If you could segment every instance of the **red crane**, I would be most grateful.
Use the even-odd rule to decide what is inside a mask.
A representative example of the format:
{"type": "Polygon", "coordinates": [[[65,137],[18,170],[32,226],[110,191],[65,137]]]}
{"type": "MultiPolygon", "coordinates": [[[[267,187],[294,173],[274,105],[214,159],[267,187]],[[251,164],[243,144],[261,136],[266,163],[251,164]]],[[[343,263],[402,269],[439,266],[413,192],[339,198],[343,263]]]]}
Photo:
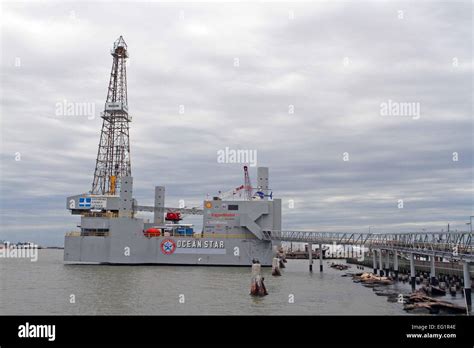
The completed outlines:
{"type": "Polygon", "coordinates": [[[249,175],[247,166],[244,166],[244,189],[245,193],[244,198],[247,200],[251,200],[253,195],[253,191],[249,175]]]}

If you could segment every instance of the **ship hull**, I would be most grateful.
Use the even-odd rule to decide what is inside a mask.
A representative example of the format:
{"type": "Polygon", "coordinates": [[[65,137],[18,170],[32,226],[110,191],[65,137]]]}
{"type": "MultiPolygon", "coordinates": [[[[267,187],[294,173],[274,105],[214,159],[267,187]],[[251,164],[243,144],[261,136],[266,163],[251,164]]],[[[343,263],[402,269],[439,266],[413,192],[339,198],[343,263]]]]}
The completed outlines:
{"type": "Polygon", "coordinates": [[[109,235],[103,236],[93,236],[69,235],[65,237],[64,261],[68,263],[126,264],[186,265],[219,266],[246,266],[251,265],[253,259],[258,259],[263,266],[271,266],[274,253],[276,246],[270,241],[260,240],[256,238],[237,238],[233,236],[226,236],[214,238],[196,236],[172,236],[146,237],[143,233],[143,223],[140,219],[118,218],[111,222],[109,235]]]}

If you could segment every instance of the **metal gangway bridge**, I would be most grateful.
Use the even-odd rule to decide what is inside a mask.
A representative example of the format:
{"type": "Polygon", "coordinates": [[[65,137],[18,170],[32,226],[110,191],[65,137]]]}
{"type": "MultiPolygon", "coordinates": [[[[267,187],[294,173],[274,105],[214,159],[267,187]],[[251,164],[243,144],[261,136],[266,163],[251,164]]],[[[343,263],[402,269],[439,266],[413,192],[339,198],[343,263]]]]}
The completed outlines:
{"type": "Polygon", "coordinates": [[[470,262],[474,262],[474,242],[473,233],[469,232],[418,232],[396,233],[357,233],[335,232],[295,231],[264,231],[264,239],[277,241],[294,242],[317,244],[329,244],[344,245],[363,246],[372,250],[395,250],[401,253],[413,253],[419,255],[433,256],[434,255],[448,259],[459,260],[470,262]]]}
{"type": "Polygon", "coordinates": [[[418,232],[396,233],[355,233],[333,232],[301,231],[284,231],[274,230],[272,231],[263,231],[264,239],[274,241],[297,242],[308,243],[309,268],[312,272],[312,244],[319,244],[320,271],[323,272],[323,245],[332,244],[337,246],[342,245],[349,245],[362,247],[362,253],[366,247],[372,252],[374,273],[379,272],[380,276],[389,275],[392,271],[398,278],[398,258],[403,255],[409,258],[410,262],[411,289],[415,291],[415,255],[422,255],[428,257],[431,262],[430,277],[433,282],[436,275],[435,263],[436,257],[463,264],[464,291],[467,305],[470,309],[472,305],[471,294],[471,287],[470,264],[474,262],[473,232],[418,232]]]}

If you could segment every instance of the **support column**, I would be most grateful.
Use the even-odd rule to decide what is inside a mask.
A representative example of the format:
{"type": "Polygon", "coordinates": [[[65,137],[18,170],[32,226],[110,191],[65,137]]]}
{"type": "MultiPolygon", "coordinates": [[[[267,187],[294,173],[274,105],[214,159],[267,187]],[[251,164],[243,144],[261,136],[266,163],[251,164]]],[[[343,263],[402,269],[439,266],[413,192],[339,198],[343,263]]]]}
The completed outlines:
{"type": "Polygon", "coordinates": [[[386,269],[385,267],[386,276],[389,277],[390,275],[390,251],[388,250],[386,250],[386,269]]]}
{"type": "Polygon", "coordinates": [[[383,268],[382,251],[382,249],[379,249],[379,275],[382,276],[384,275],[383,268]]]}
{"type": "Polygon", "coordinates": [[[466,261],[465,262],[464,260],[463,265],[464,287],[466,304],[470,313],[472,307],[471,290],[471,281],[469,269],[469,263],[466,261]]]}
{"type": "Polygon", "coordinates": [[[121,178],[121,179],[119,209],[118,213],[119,217],[133,217],[133,177],[129,176],[125,176],[121,178]]]}
{"type": "MultiPolygon", "coordinates": [[[[164,208],[165,206],[165,187],[163,186],[156,186],[155,189],[155,196],[154,207],[157,208],[164,208]]],[[[163,225],[165,221],[164,220],[164,211],[160,210],[155,210],[154,213],[154,224],[159,225],[163,225]]]]}
{"type": "Polygon", "coordinates": [[[375,276],[377,273],[377,265],[376,254],[376,250],[374,249],[372,250],[373,262],[373,272],[375,276]]]}
{"type": "Polygon", "coordinates": [[[258,167],[257,170],[257,186],[264,194],[263,200],[266,201],[268,200],[269,190],[269,168],[267,167],[258,167]]]}
{"type": "Polygon", "coordinates": [[[410,269],[411,283],[412,291],[415,291],[416,286],[415,279],[416,275],[415,272],[414,255],[413,253],[410,253],[410,269]]]}
{"type": "Polygon", "coordinates": [[[395,249],[394,251],[394,267],[395,279],[398,280],[399,267],[398,260],[398,253],[395,249]]]}
{"type": "Polygon", "coordinates": [[[320,272],[323,272],[323,245],[321,244],[319,244],[320,254],[319,253],[320,265],[320,272]]]}
{"type": "Polygon", "coordinates": [[[430,283],[431,285],[435,285],[436,281],[435,264],[435,254],[434,254],[430,256],[431,265],[430,278],[430,283]]]}
{"type": "Polygon", "coordinates": [[[313,267],[311,266],[313,266],[312,251],[312,243],[308,243],[308,247],[309,261],[309,271],[311,272],[313,271],[313,267]]]}

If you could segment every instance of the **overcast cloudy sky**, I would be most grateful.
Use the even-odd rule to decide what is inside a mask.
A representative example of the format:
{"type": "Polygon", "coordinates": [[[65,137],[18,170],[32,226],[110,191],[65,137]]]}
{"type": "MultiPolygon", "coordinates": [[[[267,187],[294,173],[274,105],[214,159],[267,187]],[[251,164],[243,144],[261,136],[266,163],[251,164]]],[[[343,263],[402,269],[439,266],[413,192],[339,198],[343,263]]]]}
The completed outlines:
{"type": "Polygon", "coordinates": [[[122,34],[129,47],[128,83],[129,109],[133,119],[130,132],[135,195],[140,204],[153,204],[153,185],[166,185],[168,206],[177,206],[180,198],[189,206],[200,205],[208,192],[212,195],[243,183],[242,165],[217,163],[217,151],[227,148],[257,150],[258,165],[270,167],[271,187],[275,196],[283,199],[283,228],[336,231],[390,231],[439,231],[451,222],[451,229],[466,230],[473,206],[472,31],[472,2],[319,2],[307,3],[202,3],[194,4],[85,2],[1,3],[1,209],[0,240],[28,240],[51,245],[62,245],[64,233],[75,229],[80,219],[65,210],[65,197],[90,190],[101,126],[100,113],[105,100],[112,59],[110,52],[113,42],[122,34]],[[66,103],[87,103],[95,107],[94,117],[57,115],[57,104],[66,103]],[[405,116],[385,115],[382,109],[391,101],[391,106],[414,102],[414,109],[405,116]]]}

